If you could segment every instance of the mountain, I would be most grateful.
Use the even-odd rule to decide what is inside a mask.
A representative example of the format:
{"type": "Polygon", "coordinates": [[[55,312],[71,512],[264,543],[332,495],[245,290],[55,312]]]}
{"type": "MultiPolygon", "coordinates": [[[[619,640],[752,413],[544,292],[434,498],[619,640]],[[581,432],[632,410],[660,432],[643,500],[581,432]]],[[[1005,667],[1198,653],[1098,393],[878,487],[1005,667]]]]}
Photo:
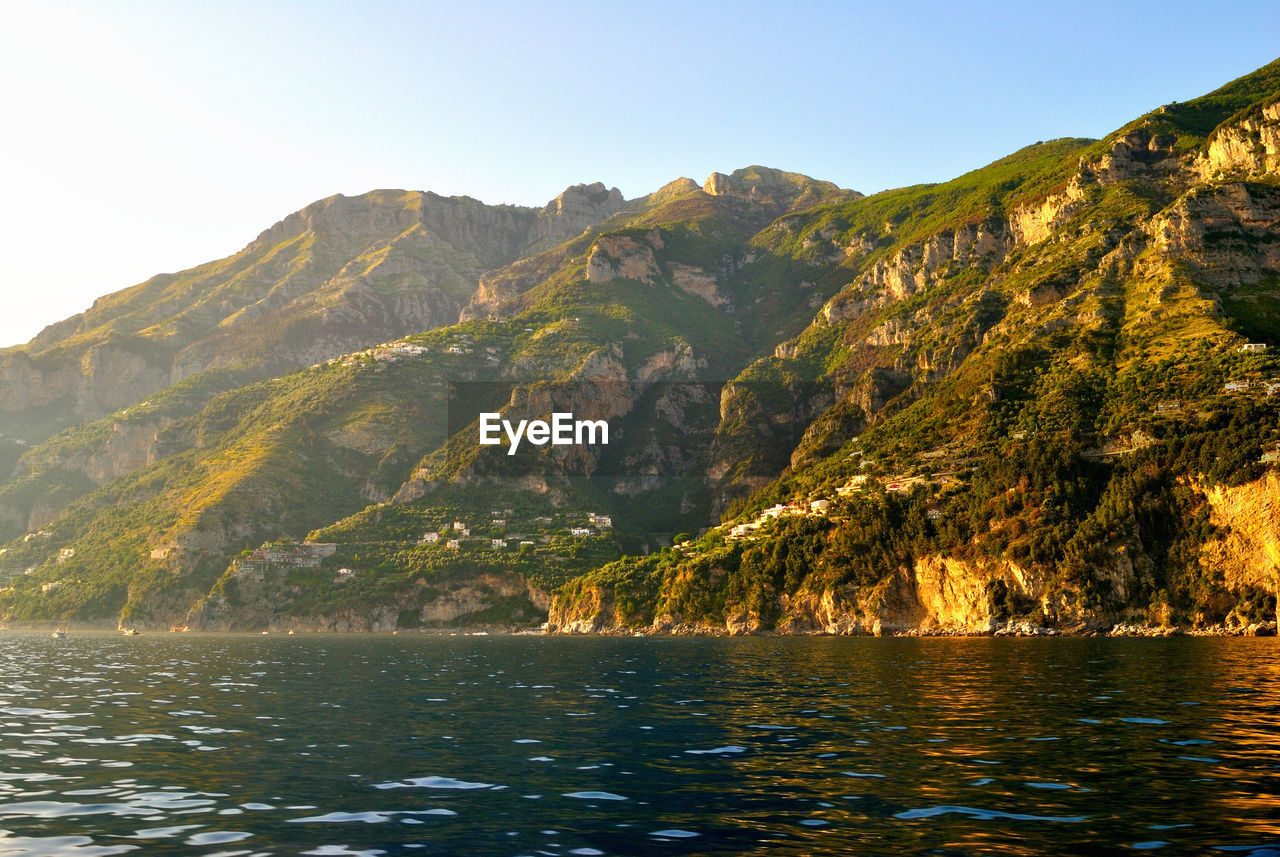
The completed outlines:
{"type": "Polygon", "coordinates": [[[0,488],[0,533],[4,538],[43,526],[69,501],[156,458],[160,436],[179,418],[195,413],[216,394],[410,333],[455,323],[484,271],[560,241],[617,212],[624,202],[619,191],[596,184],[571,187],[542,209],[486,205],[465,197],[446,198],[422,192],[376,191],[355,198],[335,196],[313,204],[275,224],[236,255],[174,275],[163,275],[96,301],[89,311],[51,326],[26,345],[0,351],[0,467],[9,472],[19,456],[63,427],[70,427],[18,465],[19,487],[0,488]],[[110,416],[128,408],[126,421],[110,416]]]}
{"type": "Polygon", "coordinates": [[[357,197],[334,196],[315,203],[273,225],[236,255],[176,274],[163,275],[98,300],[86,312],[48,327],[27,345],[0,350],[0,424],[7,435],[19,433],[29,442],[42,440],[58,428],[98,417],[143,400],[151,393],[201,374],[235,369],[265,378],[397,336],[456,322],[481,273],[561,241],[619,211],[623,202],[620,192],[597,184],[572,186],[542,209],[486,205],[466,197],[445,198],[431,193],[380,190],[357,197]]]}
{"type": "Polygon", "coordinates": [[[116,336],[176,344],[145,363],[170,372],[115,412],[85,373],[63,393],[11,411],[29,426],[74,423],[23,454],[0,490],[0,519],[8,522],[0,612],[7,621],[74,620],[229,629],[280,627],[355,630],[540,622],[560,632],[891,633],[1089,632],[1118,624],[1255,627],[1273,614],[1280,567],[1280,421],[1280,197],[1280,62],[1199,99],[1158,109],[1099,141],[1067,139],[1038,143],[951,181],[864,196],[806,176],[759,167],[673,183],[635,201],[582,185],[545,210],[500,210],[429,195],[369,196],[360,219],[413,240],[372,245],[286,220],[247,248],[236,272],[250,271],[297,232],[332,273],[303,283],[272,267],[265,277],[300,290],[258,329],[251,313],[202,315],[216,293],[241,293],[244,277],[187,273],[181,299],[162,304],[163,284],[110,298],[111,314],[57,325],[5,364],[85,365],[116,336]],[[609,425],[609,443],[481,445],[485,413],[515,424],[563,413],[609,425]],[[353,269],[382,303],[321,354],[280,331],[338,326],[353,269]],[[370,263],[374,259],[417,258],[413,276],[370,263]]]}
{"type": "MultiPolygon", "coordinates": [[[[797,175],[755,168],[707,180],[714,194],[685,179],[631,204],[610,220],[550,249],[486,273],[480,283],[516,281],[530,263],[546,271],[534,287],[512,293],[505,309],[489,307],[487,319],[354,352],[295,373],[221,392],[188,378],[122,411],[67,429],[26,454],[0,492],[0,500],[21,540],[6,549],[6,566],[16,579],[14,618],[36,618],[50,611],[99,620],[120,612],[131,622],[177,622],[233,556],[275,536],[303,537],[310,529],[392,498],[429,518],[440,511],[419,500],[432,478],[465,485],[487,481],[482,464],[447,455],[449,427],[429,419],[449,411],[449,400],[419,401],[429,388],[497,407],[534,389],[588,414],[593,393],[608,417],[629,417],[627,432],[657,434],[656,414],[682,421],[683,408],[692,408],[689,430],[709,438],[715,419],[715,396],[700,381],[730,378],[761,349],[741,327],[763,325],[764,307],[777,309],[769,321],[798,331],[816,304],[809,285],[785,295],[762,276],[736,276],[752,237],[779,213],[817,202],[850,200],[858,195],[797,175]],[[426,409],[407,424],[393,412],[396,400],[426,409]],[[21,595],[39,579],[42,597],[31,602],[21,595]]],[[[591,477],[599,462],[581,459],[548,479],[534,478],[537,492],[560,504],[648,492],[656,487],[632,476],[584,491],[571,486],[575,479],[591,477]]],[[[682,481],[676,518],[700,525],[706,518],[696,458],[683,455],[678,437],[651,453],[652,468],[663,468],[674,455],[682,481]]],[[[637,471],[635,462],[606,461],[604,466],[637,471]]],[[[670,515],[658,515],[651,528],[667,531],[670,515]]],[[[616,548],[594,559],[604,562],[621,554],[616,548]]],[[[544,565],[558,567],[553,550],[544,565]]]]}
{"type": "Polygon", "coordinates": [[[1097,142],[1065,140],[1037,145],[945,184],[892,191],[778,222],[777,247],[809,246],[815,260],[835,260],[848,279],[806,328],[725,386],[713,456],[728,520],[696,542],[637,561],[616,563],[572,583],[551,607],[551,627],[574,632],[642,628],[694,632],[988,633],[995,629],[1095,631],[1119,624],[1250,627],[1274,616],[1280,557],[1278,404],[1280,389],[1280,68],[1276,62],[1195,102],[1166,105],[1097,142]]]}

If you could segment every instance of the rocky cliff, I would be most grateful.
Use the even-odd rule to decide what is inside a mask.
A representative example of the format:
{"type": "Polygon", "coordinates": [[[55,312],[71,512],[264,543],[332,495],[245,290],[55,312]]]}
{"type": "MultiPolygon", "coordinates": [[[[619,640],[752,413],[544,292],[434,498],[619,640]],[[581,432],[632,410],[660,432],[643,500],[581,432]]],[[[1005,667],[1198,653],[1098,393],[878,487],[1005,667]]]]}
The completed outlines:
{"type": "MultiPolygon", "coordinates": [[[[686,573],[675,572],[650,596],[651,612],[637,606],[632,583],[580,581],[561,590],[550,603],[547,628],[551,634],[631,634],[938,635],[1142,633],[1143,627],[1179,632],[1274,633],[1277,620],[1275,594],[1280,587],[1280,476],[1273,470],[1257,480],[1234,487],[1214,486],[1202,492],[1216,534],[1202,543],[1194,560],[1206,579],[1215,585],[1214,594],[1189,614],[1174,616],[1167,603],[1133,604],[1128,593],[1142,589],[1145,557],[1131,555],[1124,545],[1111,545],[1104,567],[1113,596],[1106,603],[1092,602],[1078,586],[1066,585],[1054,570],[1025,567],[1008,559],[982,560],[923,554],[874,583],[831,585],[815,580],[792,591],[773,592],[764,605],[730,599],[714,603],[724,611],[714,618],[688,613],[688,600],[677,594],[682,588],[705,586],[686,573]]],[[[711,567],[708,582],[718,586],[731,573],[728,566],[711,567]]]]}
{"type": "Polygon", "coordinates": [[[1235,591],[1250,587],[1270,592],[1280,591],[1280,473],[1272,470],[1259,480],[1234,487],[1214,486],[1205,491],[1211,510],[1211,519],[1218,534],[1203,546],[1201,560],[1205,568],[1220,576],[1227,589],[1235,591]]]}

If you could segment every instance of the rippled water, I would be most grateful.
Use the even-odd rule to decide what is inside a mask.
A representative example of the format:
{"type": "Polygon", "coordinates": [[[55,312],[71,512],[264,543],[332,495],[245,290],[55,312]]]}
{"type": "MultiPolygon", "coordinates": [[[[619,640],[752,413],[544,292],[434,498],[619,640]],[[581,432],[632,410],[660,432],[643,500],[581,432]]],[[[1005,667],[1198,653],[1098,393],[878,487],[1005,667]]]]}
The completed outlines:
{"type": "Polygon", "coordinates": [[[418,637],[44,636],[0,635],[0,855],[248,854],[677,855],[702,854],[888,854],[1203,853],[1280,855],[1280,648],[1275,639],[1065,640],[428,638],[418,637]]]}

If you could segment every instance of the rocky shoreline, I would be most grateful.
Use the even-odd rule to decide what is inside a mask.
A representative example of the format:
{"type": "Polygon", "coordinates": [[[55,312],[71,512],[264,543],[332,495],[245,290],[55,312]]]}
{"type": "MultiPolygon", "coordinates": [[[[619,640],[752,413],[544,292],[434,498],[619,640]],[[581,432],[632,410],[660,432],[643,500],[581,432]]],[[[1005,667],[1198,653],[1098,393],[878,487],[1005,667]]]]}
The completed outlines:
{"type": "MultiPolygon", "coordinates": [[[[1243,625],[1231,625],[1218,624],[1203,626],[1154,625],[1118,623],[1110,628],[1085,628],[1063,629],[1041,626],[1026,622],[1013,622],[1005,623],[988,634],[956,634],[960,636],[1037,637],[1046,636],[1103,637],[1168,637],[1183,636],[1202,637],[1277,636],[1277,623],[1273,621],[1243,625]]],[[[926,632],[908,632],[894,636],[947,636],[951,635],[926,632]]]]}
{"type": "MultiPolygon", "coordinates": [[[[1063,628],[1038,625],[1025,621],[994,623],[991,629],[958,629],[919,628],[884,630],[880,634],[862,633],[835,634],[821,630],[796,633],[707,626],[667,625],[660,629],[606,628],[591,630],[487,625],[428,628],[372,628],[349,625],[345,627],[287,627],[273,625],[266,629],[191,629],[183,634],[285,635],[292,633],[330,636],[334,635],[501,636],[596,636],[695,637],[809,637],[842,636],[933,638],[1028,637],[1277,637],[1278,626],[1276,621],[1244,624],[1217,624],[1201,626],[1153,625],[1120,622],[1110,627],[1083,625],[1063,628]]],[[[123,629],[108,623],[10,622],[0,624],[0,632],[28,632],[51,633],[57,628],[69,628],[75,633],[119,634],[123,629]]],[[[174,633],[168,631],[143,629],[142,633],[153,635],[174,633]]]]}
{"type": "Polygon", "coordinates": [[[1024,621],[997,623],[990,629],[957,629],[919,628],[884,630],[879,633],[832,633],[821,630],[795,633],[722,627],[677,625],[666,626],[659,630],[622,628],[589,630],[571,629],[553,629],[545,632],[550,635],[573,636],[725,637],[740,636],[807,637],[840,636],[936,638],[944,637],[967,638],[994,637],[1144,637],[1155,638],[1178,637],[1260,637],[1277,636],[1277,623],[1273,621],[1235,625],[1218,624],[1202,626],[1155,625],[1118,623],[1110,627],[1085,625],[1063,628],[1043,626],[1024,621]]]}

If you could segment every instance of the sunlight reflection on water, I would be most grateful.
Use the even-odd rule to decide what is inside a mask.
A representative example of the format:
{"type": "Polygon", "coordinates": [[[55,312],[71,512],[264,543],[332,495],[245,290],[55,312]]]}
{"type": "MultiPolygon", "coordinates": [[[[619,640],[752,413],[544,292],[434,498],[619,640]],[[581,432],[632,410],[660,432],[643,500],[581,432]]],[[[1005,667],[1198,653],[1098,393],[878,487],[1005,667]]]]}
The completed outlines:
{"type": "Polygon", "coordinates": [[[1014,854],[1127,852],[1268,854],[1280,840],[1280,644],[1268,639],[1065,640],[683,639],[145,636],[137,637],[0,635],[0,854],[99,855],[127,853],[220,854],[769,854],[874,853],[1014,854]]]}

